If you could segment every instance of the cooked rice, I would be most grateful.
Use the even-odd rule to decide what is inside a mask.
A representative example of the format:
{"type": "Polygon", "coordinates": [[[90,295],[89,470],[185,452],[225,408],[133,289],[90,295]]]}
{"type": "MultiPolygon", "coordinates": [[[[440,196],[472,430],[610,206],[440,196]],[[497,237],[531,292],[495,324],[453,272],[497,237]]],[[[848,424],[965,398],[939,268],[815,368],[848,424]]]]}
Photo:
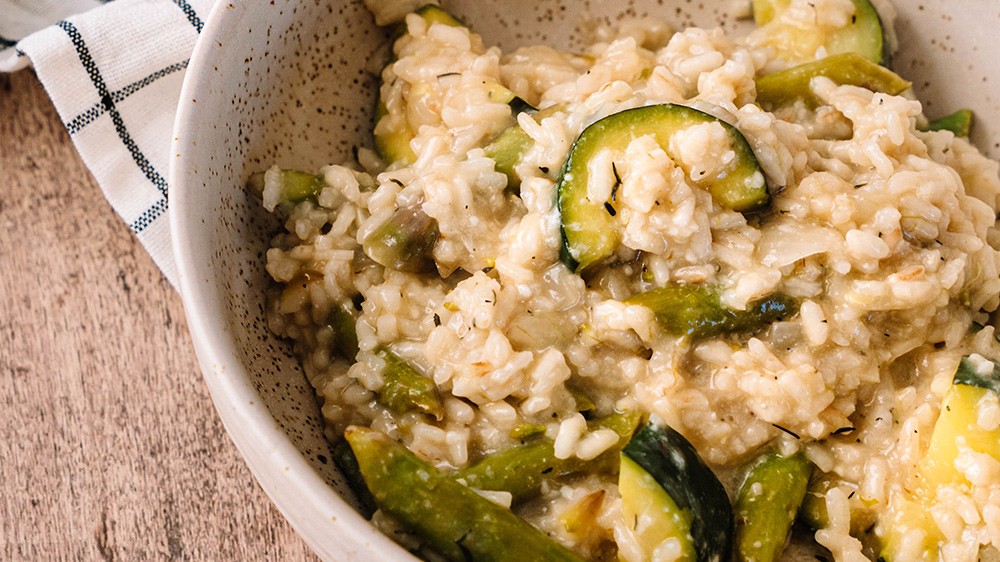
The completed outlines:
{"type": "MultiPolygon", "coordinates": [[[[267,255],[267,272],[281,284],[269,301],[270,329],[294,340],[334,436],[356,423],[386,432],[438,467],[449,469],[518,443],[510,432],[521,423],[542,424],[561,458],[593,458],[618,440],[610,430],[589,432],[572,393],[584,389],[600,414],[636,408],[657,416],[685,435],[725,481],[752,453],[772,441],[789,454],[801,448],[817,466],[858,492],[832,487],[825,498],[830,523],[814,537],[840,561],[871,557],[851,519],[892,520],[894,499],[912,484],[958,360],[970,352],[1000,359],[991,316],[1000,303],[1000,231],[995,227],[1000,195],[998,166],[951,132],[919,132],[920,102],[814,78],[812,86],[823,105],[813,112],[797,106],[770,113],[755,106],[755,74],[784,67],[759,33],[733,40],[718,29],[671,30],[666,22],[630,21],[617,32],[601,29],[596,43],[575,54],[536,45],[504,54],[464,28],[433,25],[411,14],[382,86],[389,117],[379,122],[376,133],[408,125],[414,132],[415,164],[387,168],[368,151],[355,161],[323,168],[326,185],[317,200],[294,205],[267,255]],[[589,123],[622,110],[659,103],[679,103],[705,110],[736,126],[749,140],[774,193],[771,214],[759,219],[719,208],[690,178],[734,154],[720,124],[697,125],[673,136],[670,157],[649,137],[635,138],[625,151],[621,190],[623,235],[614,266],[600,268],[584,281],[559,261],[560,231],[554,179],[574,140],[589,123]],[[724,304],[736,309],[777,291],[799,300],[800,314],[745,336],[718,336],[692,342],[665,334],[647,308],[620,302],[631,295],[673,282],[719,286],[724,304]],[[417,205],[439,225],[434,274],[403,273],[378,266],[363,256],[359,245],[399,208],[417,205]],[[377,401],[384,363],[374,352],[385,345],[431,378],[447,400],[444,419],[394,414],[377,401]],[[523,180],[518,198],[481,147],[514,122],[507,104],[490,100],[485,82],[500,82],[537,108],[559,107],[540,120],[523,113],[515,120],[534,142],[517,169],[523,180]],[[357,327],[360,353],[348,363],[330,353],[329,311],[357,294],[363,295],[357,327]],[[987,327],[970,334],[974,321],[987,327]]],[[[521,515],[587,556],[607,556],[606,543],[617,539],[623,560],[638,558],[621,520],[615,482],[596,475],[549,490],[521,515]],[[575,536],[558,525],[558,514],[599,489],[606,492],[593,535],[575,536]]],[[[968,483],[937,489],[931,515],[944,537],[942,560],[976,560],[983,545],[1000,545],[1000,461],[968,450],[955,463],[968,483]]],[[[852,16],[851,0],[794,1],[786,16],[805,26],[836,27],[852,16]]],[[[977,410],[981,428],[1000,426],[1000,403],[994,400],[977,410]]],[[[900,560],[918,556],[922,532],[916,527],[901,541],[900,560]]],[[[593,199],[606,200],[614,177],[592,181],[593,199]]],[[[272,210],[282,202],[266,188],[263,203],[272,210]]]]}

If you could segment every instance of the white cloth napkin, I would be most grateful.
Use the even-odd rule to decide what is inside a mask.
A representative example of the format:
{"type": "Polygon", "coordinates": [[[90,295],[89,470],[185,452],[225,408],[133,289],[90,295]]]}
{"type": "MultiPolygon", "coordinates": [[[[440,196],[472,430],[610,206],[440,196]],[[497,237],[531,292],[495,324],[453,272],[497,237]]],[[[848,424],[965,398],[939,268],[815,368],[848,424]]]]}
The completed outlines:
{"type": "Polygon", "coordinates": [[[172,252],[167,218],[168,202],[167,172],[172,128],[183,77],[196,41],[215,0],[0,0],[0,70],[9,72],[33,66],[81,156],[115,210],[131,228],[169,281],[176,286],[177,273],[172,252]]]}

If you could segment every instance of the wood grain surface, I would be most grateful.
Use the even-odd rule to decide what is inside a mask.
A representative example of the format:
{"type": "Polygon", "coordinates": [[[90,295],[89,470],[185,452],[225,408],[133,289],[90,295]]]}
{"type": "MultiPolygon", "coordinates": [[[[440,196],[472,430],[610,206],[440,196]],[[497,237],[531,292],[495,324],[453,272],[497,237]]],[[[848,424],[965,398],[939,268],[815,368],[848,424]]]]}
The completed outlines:
{"type": "Polygon", "coordinates": [[[31,70],[0,76],[0,560],[312,560],[316,559],[258,487],[217,418],[196,363],[179,297],[107,202],[76,153],[66,131],[31,70]]]}

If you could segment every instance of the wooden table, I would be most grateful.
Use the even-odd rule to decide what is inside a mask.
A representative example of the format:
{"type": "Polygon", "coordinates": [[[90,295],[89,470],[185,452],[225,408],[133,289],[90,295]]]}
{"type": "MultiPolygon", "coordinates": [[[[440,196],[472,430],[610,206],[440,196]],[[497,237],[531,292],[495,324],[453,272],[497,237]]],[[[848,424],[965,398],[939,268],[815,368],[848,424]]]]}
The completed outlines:
{"type": "Polygon", "coordinates": [[[197,366],[179,298],[120,218],[114,213],[76,153],[67,132],[31,70],[0,76],[0,560],[312,560],[316,559],[259,488],[218,420],[197,366]]]}

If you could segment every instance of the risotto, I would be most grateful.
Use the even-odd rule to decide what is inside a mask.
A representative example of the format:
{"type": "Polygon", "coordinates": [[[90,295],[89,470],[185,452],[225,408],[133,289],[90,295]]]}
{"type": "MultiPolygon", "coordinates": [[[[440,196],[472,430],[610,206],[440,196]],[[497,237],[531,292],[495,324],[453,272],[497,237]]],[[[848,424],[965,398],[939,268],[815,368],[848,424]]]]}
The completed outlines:
{"type": "Polygon", "coordinates": [[[252,188],[285,225],[267,252],[267,272],[276,282],[267,302],[270,329],[291,341],[320,400],[339,465],[357,493],[360,509],[401,544],[427,559],[676,560],[974,560],[996,558],[1000,544],[1000,366],[994,314],[1000,302],[999,168],[968,143],[968,111],[929,123],[905,80],[888,70],[891,9],[861,0],[755,0],[753,32],[732,38],[719,29],[674,29],[668,21],[622,20],[616,29],[595,28],[591,44],[571,53],[540,44],[502,53],[441,7],[371,1],[379,25],[393,25],[370,148],[359,148],[353,161],[325,166],[316,173],[273,168],[250,179],[252,188]]]}

